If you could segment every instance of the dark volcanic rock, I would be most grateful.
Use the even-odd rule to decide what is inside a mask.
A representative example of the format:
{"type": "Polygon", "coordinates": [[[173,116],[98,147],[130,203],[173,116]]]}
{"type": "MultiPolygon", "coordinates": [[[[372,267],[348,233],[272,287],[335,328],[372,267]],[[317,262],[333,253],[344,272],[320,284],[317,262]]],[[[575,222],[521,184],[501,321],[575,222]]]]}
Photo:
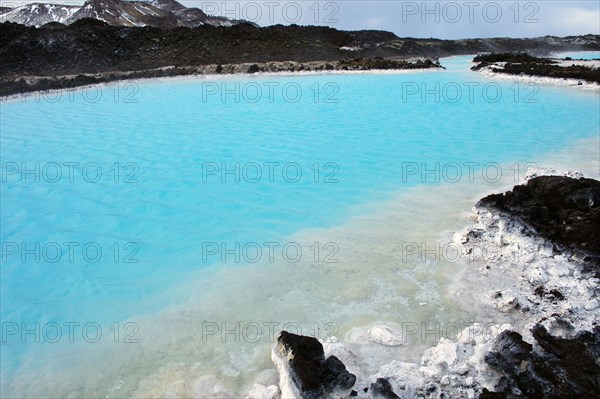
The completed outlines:
{"type": "Polygon", "coordinates": [[[495,343],[495,351],[488,353],[485,357],[486,363],[496,370],[502,370],[509,376],[513,377],[518,375],[521,362],[527,359],[530,354],[533,346],[523,341],[521,335],[513,331],[503,331],[498,337],[495,343]]]}
{"type": "Polygon", "coordinates": [[[479,201],[478,206],[494,208],[518,217],[531,226],[542,236],[560,245],[576,251],[582,251],[590,256],[589,260],[598,265],[600,256],[600,181],[585,178],[577,179],[559,176],[541,176],[530,180],[526,185],[515,186],[512,191],[501,194],[490,195],[479,201]]]}
{"type": "Polygon", "coordinates": [[[109,26],[109,24],[104,21],[93,18],[83,18],[76,21],[69,25],[70,28],[81,28],[85,27],[94,28],[105,28],[109,26]]]}
{"type": "Polygon", "coordinates": [[[475,57],[473,61],[478,64],[471,69],[478,70],[485,66],[500,62],[505,62],[517,64],[533,65],[538,64],[546,64],[548,65],[557,63],[554,61],[549,59],[532,56],[525,53],[494,53],[490,54],[482,54],[475,57]]]}
{"type": "Polygon", "coordinates": [[[490,392],[487,388],[483,388],[481,395],[480,394],[479,399],[506,399],[506,395],[500,392],[490,392]]]}
{"type": "Polygon", "coordinates": [[[370,389],[373,399],[400,399],[400,397],[395,394],[390,383],[387,379],[383,378],[377,378],[376,382],[372,383],[370,389]]]}
{"type": "MultiPolygon", "coordinates": [[[[433,58],[498,49],[505,51],[524,49],[541,52],[600,48],[600,35],[523,39],[498,38],[494,39],[452,40],[401,38],[390,32],[369,30],[361,31],[340,31],[332,28],[315,26],[277,25],[262,28],[238,21],[232,26],[214,26],[209,23],[193,27],[187,25],[173,27],[161,16],[161,22],[153,27],[147,26],[141,27],[115,26],[87,18],[79,19],[66,27],[36,28],[8,22],[0,23],[0,95],[8,95],[26,91],[70,87],[71,81],[62,79],[68,75],[114,73],[117,79],[125,73],[137,73],[141,77],[153,77],[156,72],[138,73],[163,68],[178,68],[178,74],[198,73],[189,68],[217,64],[262,64],[270,62],[346,62],[325,69],[345,69],[350,70],[423,68],[438,67],[433,61],[426,60],[411,64],[400,59],[413,56],[433,58]],[[42,87],[33,84],[23,85],[17,80],[33,76],[60,80],[42,87]]],[[[200,9],[187,9],[172,0],[154,0],[148,7],[163,7],[185,19],[191,13],[200,15],[200,9]]],[[[146,7],[140,2],[136,7],[146,7]]]]}
{"type": "MultiPolygon", "coordinates": [[[[117,27],[95,19],[83,18],[64,28],[56,25],[51,29],[44,27],[38,29],[11,23],[0,23],[0,96],[32,91],[75,87],[74,75],[92,75],[97,83],[120,79],[149,78],[159,76],[176,76],[207,73],[290,72],[301,70],[345,70],[437,68],[438,64],[428,60],[413,62],[370,58],[370,54],[379,53],[373,40],[396,37],[393,33],[376,31],[346,32],[326,27],[274,26],[260,28],[247,24],[240,24],[230,27],[217,27],[206,25],[195,28],[180,27],[171,29],[147,27],[117,27]],[[267,63],[323,63],[322,67],[299,65],[275,68],[267,63]],[[342,50],[346,46],[353,46],[364,50],[356,51],[342,50]],[[243,70],[226,66],[248,64],[243,70]],[[221,65],[221,68],[211,70],[211,65],[221,65]],[[342,64],[349,56],[357,58],[342,64]]],[[[392,51],[383,55],[398,55],[392,51]]]]}
{"type": "MultiPolygon", "coordinates": [[[[137,71],[176,66],[193,66],[215,64],[256,63],[283,61],[305,62],[310,61],[336,61],[359,56],[369,56],[370,50],[351,52],[341,50],[343,46],[362,46],[376,43],[362,41],[378,37],[373,33],[364,36],[359,32],[345,32],[326,27],[274,26],[259,28],[249,24],[239,24],[229,27],[217,27],[205,25],[194,28],[181,27],[170,29],[163,29],[147,27],[124,27],[110,26],[104,22],[87,18],[69,25],[67,29],[39,29],[11,23],[0,23],[0,77],[53,76],[86,73],[96,73],[126,71],[137,71]]],[[[387,55],[396,55],[393,51],[387,55]]]]}
{"type": "Polygon", "coordinates": [[[349,390],[355,383],[357,377],[347,371],[345,366],[337,357],[331,356],[325,360],[323,346],[316,338],[298,335],[282,331],[279,337],[275,351],[282,362],[287,362],[287,371],[290,379],[305,399],[322,398],[328,394],[337,390],[349,390]]]}
{"type": "Polygon", "coordinates": [[[252,64],[248,69],[248,73],[252,73],[251,74],[255,73],[260,72],[260,69],[257,64],[252,64]]]}
{"type": "Polygon", "coordinates": [[[428,59],[423,61],[419,60],[414,63],[410,63],[406,61],[385,59],[381,57],[377,57],[373,58],[358,58],[350,60],[344,60],[340,61],[340,69],[345,70],[382,70],[415,69],[442,68],[438,61],[435,63],[428,59]]]}
{"type": "Polygon", "coordinates": [[[41,26],[40,28],[45,29],[62,29],[66,28],[66,25],[63,24],[58,22],[50,22],[41,26]]]}
{"type": "Polygon", "coordinates": [[[576,79],[591,82],[600,83],[600,69],[591,68],[581,65],[564,66],[556,65],[555,61],[545,58],[534,57],[523,53],[496,53],[476,56],[473,61],[479,63],[471,68],[476,71],[488,67],[494,72],[515,75],[540,76],[553,78],[576,79]],[[495,67],[495,63],[506,63],[501,67],[495,67]]]}
{"type": "Polygon", "coordinates": [[[424,39],[402,38],[390,41],[380,46],[382,48],[392,48],[400,50],[406,55],[425,56],[435,56],[440,57],[459,54],[466,55],[485,52],[502,53],[527,52],[535,55],[544,56],[571,48],[581,50],[598,50],[600,46],[599,35],[585,35],[580,37],[570,36],[564,37],[548,36],[522,39],[512,38],[461,39],[457,40],[424,39]]]}
{"type": "Polygon", "coordinates": [[[551,399],[586,398],[600,398],[600,327],[595,327],[593,332],[584,331],[571,338],[554,337],[539,323],[532,330],[533,336],[543,350],[533,351],[531,345],[523,341],[521,335],[512,331],[504,332],[497,338],[494,351],[485,356],[485,360],[491,367],[503,375],[495,389],[497,392],[484,391],[480,397],[485,399],[498,398],[546,398],[551,399]]]}

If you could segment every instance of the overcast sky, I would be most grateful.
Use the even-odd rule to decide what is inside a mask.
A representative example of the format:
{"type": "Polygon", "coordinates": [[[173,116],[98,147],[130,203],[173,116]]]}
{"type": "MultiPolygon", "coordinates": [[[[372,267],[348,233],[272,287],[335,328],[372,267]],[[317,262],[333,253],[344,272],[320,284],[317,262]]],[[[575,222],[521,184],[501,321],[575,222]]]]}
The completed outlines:
{"type": "MultiPolygon", "coordinates": [[[[186,7],[198,7],[211,14],[253,21],[262,26],[275,24],[326,25],[344,30],[377,29],[392,31],[399,36],[450,38],[496,37],[527,37],[549,35],[577,35],[591,33],[600,34],[600,2],[596,0],[580,1],[557,1],[553,0],[531,1],[504,0],[488,1],[447,1],[360,0],[319,1],[313,0],[278,1],[274,0],[240,1],[228,1],[180,0],[186,7]]],[[[35,1],[3,1],[3,6],[14,6],[35,1]]],[[[48,1],[64,4],[83,4],[82,0],[48,1]]]]}

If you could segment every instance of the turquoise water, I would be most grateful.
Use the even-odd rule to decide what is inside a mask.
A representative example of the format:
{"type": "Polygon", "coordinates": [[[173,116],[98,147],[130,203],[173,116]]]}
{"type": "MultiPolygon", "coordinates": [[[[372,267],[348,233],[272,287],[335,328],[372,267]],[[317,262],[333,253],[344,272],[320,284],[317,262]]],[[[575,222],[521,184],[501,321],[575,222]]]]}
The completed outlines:
{"type": "Polygon", "coordinates": [[[564,58],[566,57],[570,57],[574,59],[583,59],[585,60],[600,59],[600,52],[596,51],[577,51],[575,52],[562,52],[555,55],[557,57],[564,58]]]}
{"type": "MultiPolygon", "coordinates": [[[[54,100],[17,99],[1,104],[2,210],[1,316],[3,325],[2,376],[4,392],[31,392],[10,382],[39,369],[38,359],[68,359],[73,363],[61,367],[76,369],[77,362],[100,349],[81,337],[81,327],[96,322],[103,333],[102,341],[123,340],[125,334],[139,339],[141,334],[125,326],[128,320],[151,317],[172,307],[192,309],[209,297],[201,290],[182,286],[210,281],[211,302],[219,310],[219,284],[243,287],[244,295],[256,295],[266,288],[258,282],[223,281],[213,276],[223,273],[231,277],[260,273],[262,262],[247,262],[250,257],[207,255],[214,243],[232,248],[268,242],[286,243],[296,235],[310,236],[310,230],[334,229],[359,214],[359,210],[415,188],[448,183],[406,174],[407,167],[472,163],[477,171],[490,162],[505,165],[538,161],[580,139],[598,138],[600,123],[598,92],[497,82],[470,71],[470,57],[445,59],[446,71],[385,74],[270,76],[168,80],[118,84],[119,98],[115,99],[115,86],[104,86],[98,102],[85,101],[80,89],[54,100]],[[66,338],[66,323],[76,323],[74,344],[66,338]],[[62,326],[62,338],[53,343],[53,322],[62,326]],[[40,332],[22,335],[24,328],[34,329],[39,322],[40,332]],[[231,93],[221,97],[223,86],[238,93],[239,100],[231,93]],[[67,243],[75,250],[70,260],[67,243]]],[[[50,378],[44,383],[60,394],[72,393],[79,380],[58,384],[50,378]]],[[[312,294],[306,292],[299,295],[298,302],[278,305],[279,314],[289,313],[312,294]]],[[[264,311],[240,307],[239,315],[260,318],[264,311]]],[[[172,360],[167,353],[147,367],[152,371],[172,360]]],[[[105,394],[108,387],[100,385],[81,391],[105,394]]],[[[141,376],[125,378],[133,391],[141,376]]],[[[153,332],[146,329],[144,343],[153,342],[153,332]]],[[[227,298],[228,315],[237,312],[227,298]]],[[[102,352],[95,359],[106,360],[109,354],[102,352]]],[[[293,284],[293,270],[286,277],[293,284]]],[[[436,225],[428,229],[436,235],[436,225]]]]}

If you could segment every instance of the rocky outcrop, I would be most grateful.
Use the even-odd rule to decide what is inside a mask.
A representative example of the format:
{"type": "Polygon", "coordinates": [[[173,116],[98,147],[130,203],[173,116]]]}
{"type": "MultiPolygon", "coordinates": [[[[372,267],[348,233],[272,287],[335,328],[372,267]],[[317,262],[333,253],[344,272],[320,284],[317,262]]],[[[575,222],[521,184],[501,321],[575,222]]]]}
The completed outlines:
{"type": "Polygon", "coordinates": [[[356,376],[348,372],[342,362],[335,356],[325,357],[322,344],[315,338],[293,334],[283,330],[272,353],[272,359],[280,372],[280,390],[283,398],[295,398],[310,399],[325,398],[334,393],[348,394],[356,381],[356,376]]]}
{"type": "Polygon", "coordinates": [[[479,201],[475,209],[478,222],[465,230],[455,234],[454,241],[460,245],[473,266],[464,278],[479,286],[478,295],[489,298],[502,313],[517,312],[535,322],[542,320],[547,327],[560,329],[561,321],[566,321],[579,330],[589,330],[597,319],[595,313],[600,306],[598,269],[596,248],[598,211],[594,193],[600,181],[580,178],[576,172],[568,172],[568,176],[539,176],[530,178],[526,184],[517,186],[507,193],[490,195],[479,201]]]}
{"type": "Polygon", "coordinates": [[[538,324],[532,328],[533,337],[540,349],[534,350],[532,345],[524,341],[521,335],[513,331],[504,331],[496,340],[494,350],[486,355],[485,362],[503,375],[496,387],[496,393],[485,389],[480,397],[481,399],[502,398],[510,399],[527,398],[565,399],[572,398],[600,398],[600,327],[596,327],[592,332],[584,331],[570,338],[556,337],[548,333],[545,327],[538,324]]]}
{"type": "Polygon", "coordinates": [[[384,378],[379,378],[371,384],[370,389],[371,394],[374,399],[401,399],[393,390],[391,384],[388,379],[384,378]]]}
{"type": "Polygon", "coordinates": [[[530,55],[522,53],[494,53],[476,56],[473,61],[478,64],[471,68],[476,71],[484,70],[496,73],[521,76],[527,76],[544,77],[558,79],[566,79],[579,80],[594,83],[600,83],[600,69],[586,66],[573,64],[568,66],[559,65],[557,62],[550,59],[534,57],[530,55]]]}
{"type": "Polygon", "coordinates": [[[574,172],[567,172],[565,176],[532,176],[525,184],[516,186],[507,193],[489,195],[477,203],[476,210],[479,223],[466,231],[458,241],[464,246],[465,252],[483,264],[479,271],[490,280],[488,285],[495,290],[491,297],[501,312],[519,312],[531,322],[527,328],[515,331],[508,329],[496,337],[493,348],[485,356],[485,363],[501,376],[493,389],[485,386],[480,397],[484,399],[501,398],[598,398],[600,390],[600,329],[597,316],[599,285],[597,262],[599,241],[600,181],[583,178],[574,172]]]}
{"type": "Polygon", "coordinates": [[[380,57],[374,58],[360,58],[349,60],[343,60],[339,62],[339,69],[344,70],[388,70],[411,69],[443,68],[438,62],[434,62],[429,59],[419,60],[412,62],[384,59],[380,57]]]}
{"type": "MultiPolygon", "coordinates": [[[[564,248],[584,253],[588,256],[588,261],[592,261],[599,267],[600,251],[600,182],[596,180],[583,178],[577,179],[564,176],[541,176],[530,180],[524,185],[515,186],[513,190],[502,194],[495,194],[487,196],[479,202],[477,206],[498,210],[507,213],[511,216],[522,219],[525,223],[534,228],[536,233],[564,248]]],[[[597,273],[600,278],[600,268],[597,273]]]]}
{"type": "MultiPolygon", "coordinates": [[[[168,67],[137,71],[115,72],[104,72],[89,74],[83,74],[56,76],[30,76],[14,78],[0,78],[0,96],[7,96],[37,91],[44,91],[60,89],[67,89],[121,80],[170,77],[197,75],[239,74],[268,73],[316,72],[347,71],[361,71],[376,69],[380,66],[380,60],[369,61],[361,58],[358,62],[319,61],[299,62],[292,61],[278,62],[226,64],[214,64],[184,67],[168,67]]],[[[423,61],[391,61],[385,64],[388,70],[394,65],[396,70],[440,68],[439,64],[427,60],[423,61]]]]}
{"type": "Polygon", "coordinates": [[[376,374],[366,374],[361,364],[368,361],[361,356],[357,356],[342,343],[335,338],[331,338],[322,345],[314,338],[283,333],[272,353],[272,358],[280,373],[281,398],[365,399],[474,398],[485,387],[492,389],[497,381],[496,373],[487,366],[484,359],[486,354],[492,350],[495,338],[503,331],[507,330],[510,326],[486,326],[474,324],[458,334],[456,341],[442,338],[437,345],[425,351],[419,363],[408,363],[395,360],[381,366],[376,374]],[[353,372],[348,372],[332,353],[339,355],[353,372]],[[323,346],[328,357],[323,356],[323,346]],[[331,367],[331,362],[339,365],[331,367]],[[331,388],[332,380],[336,386],[331,388]]]}

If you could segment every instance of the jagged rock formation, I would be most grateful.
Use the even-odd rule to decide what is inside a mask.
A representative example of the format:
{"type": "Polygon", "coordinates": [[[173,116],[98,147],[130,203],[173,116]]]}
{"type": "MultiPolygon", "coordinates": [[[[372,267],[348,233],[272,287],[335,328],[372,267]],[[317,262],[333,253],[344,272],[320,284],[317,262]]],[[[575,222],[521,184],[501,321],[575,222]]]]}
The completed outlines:
{"type": "Polygon", "coordinates": [[[495,282],[497,292],[493,296],[502,312],[518,311],[529,315],[536,324],[521,331],[505,330],[496,338],[492,350],[484,356],[486,364],[502,376],[493,389],[484,388],[480,397],[484,399],[549,398],[598,398],[600,390],[600,328],[597,317],[599,285],[597,264],[599,240],[600,181],[587,179],[574,172],[567,172],[567,176],[533,176],[523,185],[516,186],[507,193],[490,195],[479,201],[476,208],[479,224],[469,229],[461,241],[469,254],[486,244],[495,254],[494,259],[489,259],[483,273],[495,282]]]}
{"type": "Polygon", "coordinates": [[[370,389],[371,396],[375,399],[401,399],[393,390],[391,384],[388,379],[384,378],[378,378],[375,382],[371,384],[370,389]]]}
{"type": "Polygon", "coordinates": [[[481,286],[479,294],[489,296],[502,313],[519,312],[530,315],[533,323],[541,319],[550,326],[557,328],[566,321],[579,330],[591,329],[597,319],[595,314],[600,306],[598,269],[595,256],[578,244],[597,238],[593,233],[596,225],[586,223],[597,217],[597,208],[593,207],[585,211],[574,209],[568,198],[583,187],[579,185],[598,185],[596,180],[582,179],[581,173],[569,171],[565,176],[528,176],[529,182],[525,185],[517,186],[509,193],[492,195],[480,200],[475,209],[478,223],[454,235],[454,241],[461,246],[473,265],[479,268],[479,273],[466,273],[463,278],[481,286]],[[569,234],[575,234],[572,230],[580,226],[589,233],[583,240],[570,246],[555,240],[557,232],[563,230],[569,234]]]}
{"type": "Polygon", "coordinates": [[[474,62],[479,63],[471,69],[476,71],[485,70],[497,73],[513,75],[538,76],[553,78],[581,80],[600,84],[600,68],[595,68],[582,65],[571,64],[567,66],[559,65],[558,62],[550,59],[534,57],[530,55],[522,53],[496,53],[492,54],[479,55],[474,58],[474,62]]]}
{"type": "MultiPolygon", "coordinates": [[[[578,179],[562,176],[541,176],[530,180],[524,185],[515,186],[512,191],[502,194],[495,194],[487,196],[479,202],[478,206],[496,209],[519,218],[535,229],[538,234],[565,248],[582,252],[588,255],[590,261],[594,260],[597,265],[600,258],[600,182],[596,180],[583,178],[578,179]]],[[[597,275],[600,277],[600,268],[597,275]]]]}
{"type": "Polygon", "coordinates": [[[333,393],[343,391],[347,392],[353,387],[357,376],[348,372],[344,364],[335,356],[325,357],[322,344],[315,338],[298,335],[282,331],[272,354],[272,358],[280,373],[280,390],[283,398],[313,399],[324,398],[333,393]]]}
{"type": "Polygon", "coordinates": [[[496,340],[494,350],[486,355],[485,362],[503,375],[496,387],[497,393],[484,389],[480,399],[504,398],[508,399],[527,398],[567,399],[572,398],[600,398],[600,327],[596,327],[592,332],[587,331],[581,332],[570,338],[556,337],[548,333],[545,327],[538,324],[531,330],[540,350],[533,350],[533,346],[523,340],[521,335],[513,331],[504,331],[496,340]]]}

